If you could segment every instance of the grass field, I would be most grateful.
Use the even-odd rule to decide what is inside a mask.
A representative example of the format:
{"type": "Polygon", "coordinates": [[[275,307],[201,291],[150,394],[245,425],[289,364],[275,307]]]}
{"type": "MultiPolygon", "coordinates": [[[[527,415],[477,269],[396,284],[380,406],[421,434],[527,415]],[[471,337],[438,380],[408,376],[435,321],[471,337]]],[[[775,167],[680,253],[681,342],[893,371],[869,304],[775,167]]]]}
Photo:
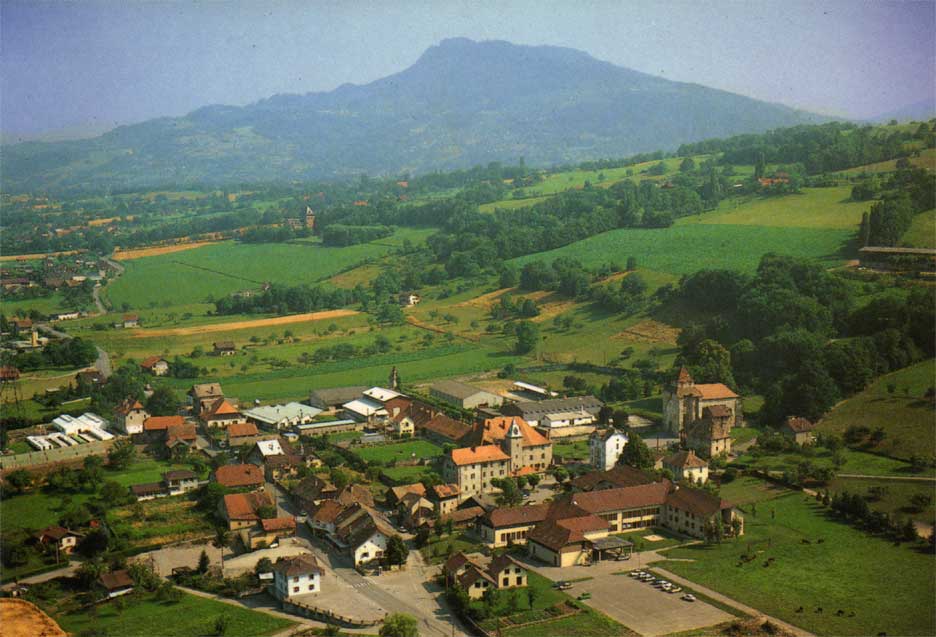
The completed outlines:
{"type": "Polygon", "coordinates": [[[215,631],[215,622],[219,616],[226,616],[228,623],[224,636],[229,637],[258,637],[274,634],[293,626],[293,622],[245,608],[187,594],[177,603],[158,602],[149,593],[141,596],[134,594],[125,598],[127,607],[120,611],[113,602],[102,604],[93,616],[86,611],[76,611],[65,614],[53,615],[63,628],[74,635],[92,629],[123,637],[149,637],[156,629],[161,637],[190,637],[219,634],[215,631]]]}
{"type": "Polygon", "coordinates": [[[761,502],[791,493],[790,489],[753,477],[741,476],[730,482],[722,484],[719,491],[720,497],[737,506],[741,506],[761,502]]]}
{"type": "Polygon", "coordinates": [[[425,459],[437,457],[442,455],[442,447],[425,440],[412,440],[403,442],[367,447],[360,447],[353,449],[353,452],[367,462],[373,462],[386,463],[414,459],[425,459]]]}
{"type": "Polygon", "coordinates": [[[900,243],[905,246],[924,248],[936,248],[936,209],[932,209],[915,215],[911,227],[903,236],[900,243]]]}
{"type": "Polygon", "coordinates": [[[874,510],[884,511],[899,518],[909,517],[917,521],[932,525],[936,522],[936,510],[932,501],[929,506],[925,507],[921,510],[917,510],[910,503],[911,497],[917,494],[923,494],[933,497],[936,489],[936,483],[932,482],[837,478],[828,485],[829,492],[849,491],[851,493],[868,494],[868,505],[874,510]],[[884,492],[879,498],[870,496],[869,491],[873,487],[883,488],[884,492]]]}
{"type": "Polygon", "coordinates": [[[863,425],[872,428],[883,427],[887,435],[875,451],[906,460],[914,453],[929,457],[936,454],[936,413],[932,402],[924,399],[924,394],[936,381],[936,360],[928,360],[884,376],[878,379],[862,392],[837,405],[817,426],[820,432],[841,434],[849,425],[863,425]],[[887,388],[894,385],[894,392],[890,393],[887,388]]]}
{"type": "Polygon", "coordinates": [[[8,316],[20,313],[24,314],[31,310],[35,310],[41,314],[47,315],[74,310],[79,308],[68,307],[65,302],[64,295],[60,292],[55,292],[49,296],[30,299],[25,299],[15,300],[15,298],[5,297],[2,300],[3,312],[8,316]]]}
{"type": "Polygon", "coordinates": [[[589,461],[589,444],[587,440],[578,440],[580,441],[568,442],[554,443],[553,448],[553,452],[555,456],[561,457],[566,461],[570,460],[589,461]]]}
{"type": "Polygon", "coordinates": [[[801,493],[774,499],[757,507],[758,516],[745,515],[745,535],[739,540],[711,546],[698,545],[672,549],[667,556],[692,561],[666,561],[661,566],[767,613],[818,634],[831,635],[932,635],[936,629],[933,612],[934,586],[932,556],[907,546],[896,546],[889,541],[877,538],[827,517],[822,507],[801,493]],[[757,559],[739,567],[739,556],[750,548],[758,551],[757,559]],[[763,566],[769,557],[775,559],[768,568],[763,566]],[[835,616],[838,609],[845,611],[845,616],[835,616]],[[823,613],[814,612],[817,607],[823,607],[823,613]]]}
{"type": "MultiPolygon", "coordinates": [[[[901,460],[880,455],[845,449],[843,453],[846,462],[836,470],[841,473],[878,476],[913,476],[910,464],[901,460]]],[[[813,455],[809,456],[797,453],[784,453],[756,456],[751,453],[742,454],[736,461],[741,464],[761,470],[778,472],[792,471],[802,462],[807,460],[816,466],[834,468],[832,461],[832,453],[820,447],[813,455]]],[[[933,469],[926,469],[920,475],[933,475],[933,469]]]]}
{"type": "Polygon", "coordinates": [[[407,229],[396,235],[371,243],[345,247],[326,247],[316,244],[287,243],[271,244],[246,244],[228,241],[181,252],[137,259],[125,262],[126,272],[106,288],[106,295],[116,309],[126,304],[132,308],[163,307],[205,302],[209,298],[217,298],[239,290],[256,289],[266,282],[294,285],[322,281],[368,259],[377,258],[391,252],[405,236],[417,241],[428,231],[407,229]]]}
{"type": "Polygon", "coordinates": [[[747,225],[825,229],[854,230],[858,227],[863,213],[869,210],[872,202],[856,202],[850,200],[851,186],[827,188],[804,188],[802,193],[775,197],[753,197],[749,199],[731,198],[723,200],[716,211],[678,220],[677,225],[708,224],[747,225]]]}
{"type": "Polygon", "coordinates": [[[854,230],[695,223],[684,223],[661,229],[622,228],[599,234],[557,249],[513,259],[509,262],[517,267],[534,260],[551,261],[559,256],[575,258],[587,266],[595,267],[613,260],[622,263],[632,256],[637,259],[639,267],[676,275],[689,274],[704,268],[720,268],[752,273],[765,253],[775,252],[792,256],[817,258],[831,266],[845,262],[840,252],[854,234],[854,230]]]}
{"type": "MultiPolygon", "coordinates": [[[[871,173],[892,172],[896,171],[896,160],[885,161],[856,167],[843,172],[842,174],[849,175],[855,175],[865,173],[871,173]]],[[[925,149],[920,151],[920,156],[910,158],[911,164],[915,166],[925,168],[931,171],[936,171],[936,149],[925,149]]]]}

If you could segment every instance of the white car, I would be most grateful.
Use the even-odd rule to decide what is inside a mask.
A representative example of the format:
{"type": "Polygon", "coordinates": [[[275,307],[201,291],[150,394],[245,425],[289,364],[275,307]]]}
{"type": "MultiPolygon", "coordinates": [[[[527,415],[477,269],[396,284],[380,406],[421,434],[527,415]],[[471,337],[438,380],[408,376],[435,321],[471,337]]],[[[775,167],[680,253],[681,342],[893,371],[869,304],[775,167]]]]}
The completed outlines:
{"type": "Polygon", "coordinates": [[[681,597],[684,601],[690,602],[694,602],[696,601],[696,597],[694,595],[690,594],[686,594],[681,597]]]}

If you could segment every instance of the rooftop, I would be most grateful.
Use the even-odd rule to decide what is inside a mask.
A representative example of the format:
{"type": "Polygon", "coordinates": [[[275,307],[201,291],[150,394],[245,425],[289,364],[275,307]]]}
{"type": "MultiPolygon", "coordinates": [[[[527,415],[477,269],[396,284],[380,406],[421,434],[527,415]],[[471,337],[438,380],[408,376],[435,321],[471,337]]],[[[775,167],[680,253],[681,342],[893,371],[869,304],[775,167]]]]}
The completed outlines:
{"type": "Polygon", "coordinates": [[[239,464],[235,465],[225,465],[218,468],[215,472],[215,480],[224,486],[231,487],[236,487],[256,485],[264,483],[264,478],[262,470],[255,465],[249,464],[239,464]]]}
{"type": "Polygon", "coordinates": [[[241,412],[248,417],[266,424],[273,425],[286,421],[299,421],[313,418],[322,413],[321,409],[296,402],[289,402],[291,403],[257,407],[241,412]]]}
{"type": "Polygon", "coordinates": [[[451,451],[451,459],[457,465],[464,465],[500,461],[507,461],[511,458],[498,446],[494,445],[483,445],[485,446],[459,448],[451,451]]]}

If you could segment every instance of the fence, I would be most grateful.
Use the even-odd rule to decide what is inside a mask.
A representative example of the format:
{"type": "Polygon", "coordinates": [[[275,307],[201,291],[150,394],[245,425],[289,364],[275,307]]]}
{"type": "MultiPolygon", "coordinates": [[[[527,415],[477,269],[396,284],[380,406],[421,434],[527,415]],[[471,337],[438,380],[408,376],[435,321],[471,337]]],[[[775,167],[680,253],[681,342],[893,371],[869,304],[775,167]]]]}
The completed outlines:
{"type": "Polygon", "coordinates": [[[37,451],[0,457],[0,471],[80,460],[87,456],[96,455],[104,455],[116,441],[117,440],[87,442],[74,447],[57,448],[45,451],[37,451]]]}

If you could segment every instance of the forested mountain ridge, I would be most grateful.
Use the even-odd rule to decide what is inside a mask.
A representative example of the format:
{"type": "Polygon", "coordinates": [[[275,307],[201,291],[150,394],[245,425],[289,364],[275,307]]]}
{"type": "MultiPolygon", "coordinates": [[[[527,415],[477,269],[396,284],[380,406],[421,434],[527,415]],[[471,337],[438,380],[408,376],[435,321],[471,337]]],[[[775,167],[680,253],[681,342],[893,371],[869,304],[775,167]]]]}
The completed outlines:
{"type": "Polygon", "coordinates": [[[428,49],[414,65],[398,73],[365,85],[344,85],[330,92],[275,96],[245,107],[209,106],[177,118],[161,118],[117,129],[94,139],[52,143],[29,142],[4,148],[4,186],[7,191],[77,187],[133,187],[201,182],[220,185],[240,182],[324,178],[361,174],[393,174],[465,167],[485,162],[524,159],[531,165],[547,165],[679,147],[682,143],[821,120],[820,116],[693,84],[673,82],[597,60],[583,52],[564,48],[452,39],[428,49]]]}

